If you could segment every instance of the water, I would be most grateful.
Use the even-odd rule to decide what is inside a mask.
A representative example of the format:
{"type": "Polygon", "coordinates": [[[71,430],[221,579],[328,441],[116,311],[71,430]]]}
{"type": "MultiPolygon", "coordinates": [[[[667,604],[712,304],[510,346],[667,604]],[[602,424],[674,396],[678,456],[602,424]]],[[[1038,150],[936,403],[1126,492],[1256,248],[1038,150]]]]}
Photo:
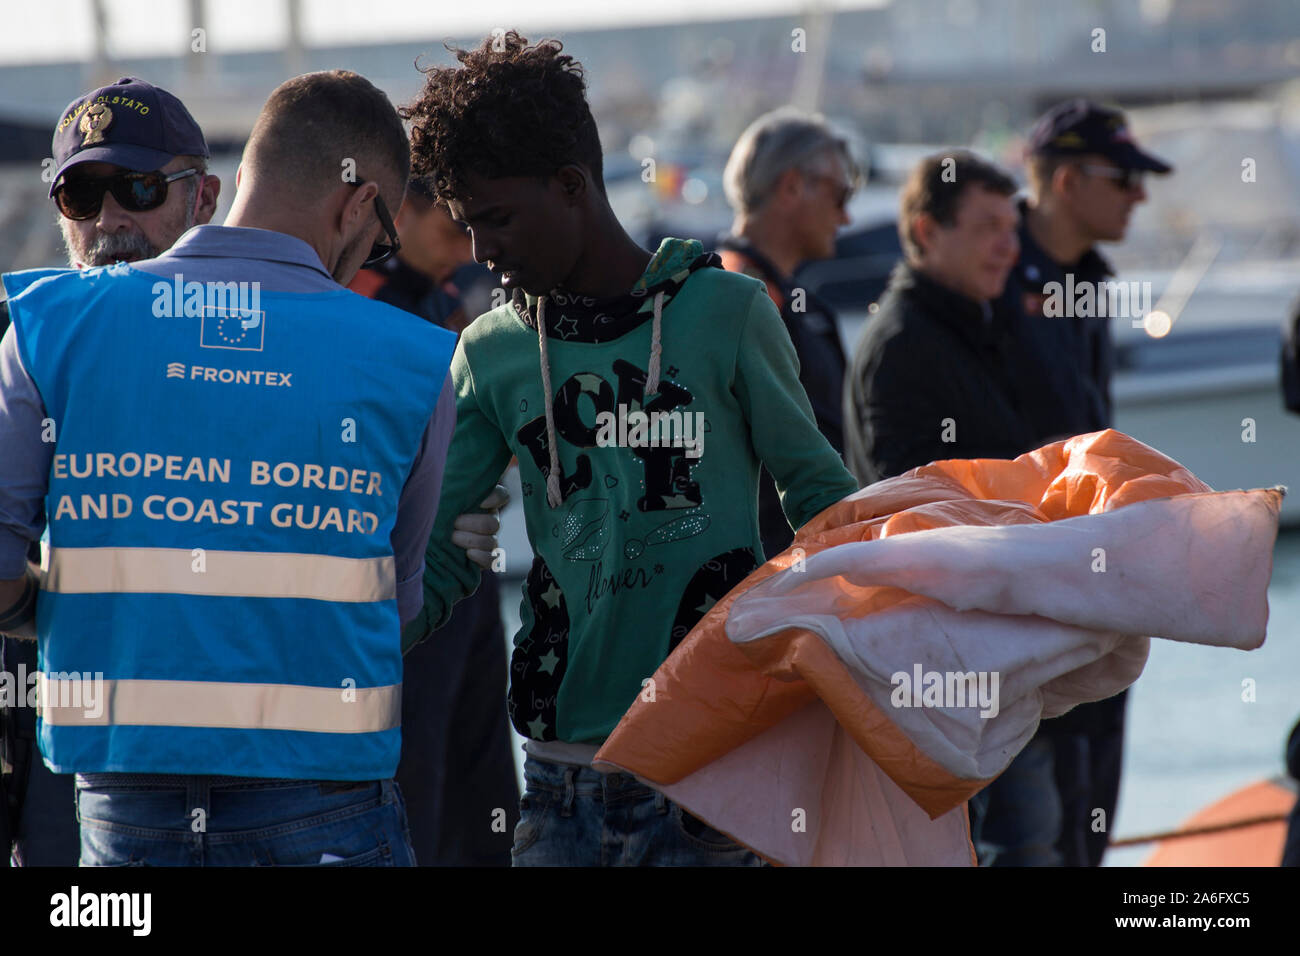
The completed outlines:
{"type": "MultiPolygon", "coordinates": [[[[1273,574],[1269,589],[1270,620],[1264,645],[1251,652],[1153,640],[1147,668],[1130,691],[1123,772],[1118,805],[1111,829],[1116,838],[1173,829],[1195,811],[1247,784],[1284,773],[1284,747],[1291,727],[1300,717],[1300,529],[1282,532],[1275,549],[1273,574]],[[1255,701],[1243,702],[1243,680],[1254,680],[1255,701]]],[[[519,628],[519,582],[515,579],[503,587],[502,610],[508,638],[519,628]]],[[[1105,865],[1138,866],[1154,849],[1147,845],[1109,851],[1105,865]]],[[[521,512],[506,515],[512,527],[503,530],[503,540],[522,540],[521,512]]],[[[522,738],[515,734],[515,759],[522,789],[522,738]]]]}
{"type": "MultiPolygon", "coordinates": [[[[1148,665],[1130,693],[1124,765],[1119,802],[1111,830],[1117,837],[1174,828],[1194,811],[1256,780],[1283,774],[1286,737],[1300,715],[1300,529],[1281,533],[1274,554],[1274,568],[1269,590],[1270,617],[1265,644],[1251,652],[1153,640],[1148,665]],[[1243,680],[1254,680],[1255,702],[1243,702],[1243,680]]],[[[1150,845],[1116,850],[1106,856],[1107,865],[1137,865],[1153,851],[1150,845]]]]}

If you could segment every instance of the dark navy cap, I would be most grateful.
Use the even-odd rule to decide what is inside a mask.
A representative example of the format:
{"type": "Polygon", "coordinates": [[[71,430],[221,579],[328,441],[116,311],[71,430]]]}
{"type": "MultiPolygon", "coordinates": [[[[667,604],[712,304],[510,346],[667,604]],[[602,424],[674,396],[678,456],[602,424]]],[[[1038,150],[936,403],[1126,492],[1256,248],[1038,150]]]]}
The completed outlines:
{"type": "Polygon", "coordinates": [[[209,151],[201,130],[181,101],[166,91],[136,78],[124,77],[113,84],[93,91],[72,101],[62,114],[54,134],[52,148],[58,168],[54,180],[55,185],[66,170],[79,163],[95,161],[109,163],[137,172],[156,171],[178,155],[210,156],[209,151]]]}
{"type": "Polygon", "coordinates": [[[1038,120],[1030,132],[1027,153],[1042,155],[1072,155],[1095,154],[1105,156],[1121,168],[1143,170],[1164,174],[1172,171],[1172,166],[1139,148],[1133,140],[1123,113],[1118,110],[1100,106],[1081,97],[1057,104],[1038,120]]]}

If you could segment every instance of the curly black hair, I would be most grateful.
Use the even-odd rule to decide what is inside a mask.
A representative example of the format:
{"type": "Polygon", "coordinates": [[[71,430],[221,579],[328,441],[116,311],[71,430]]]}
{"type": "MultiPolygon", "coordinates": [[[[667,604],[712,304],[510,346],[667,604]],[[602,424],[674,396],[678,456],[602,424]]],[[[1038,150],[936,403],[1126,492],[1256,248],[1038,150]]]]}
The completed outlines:
{"type": "Polygon", "coordinates": [[[494,33],[473,50],[452,49],[461,67],[432,67],[421,70],[427,77],[421,96],[398,112],[411,123],[412,173],[431,177],[440,201],[466,199],[465,172],[470,171],[492,178],[519,176],[549,177],[565,164],[582,163],[592,172],[598,188],[603,191],[602,154],[597,129],[585,96],[584,68],[571,56],[563,53],[559,40],[544,40],[532,46],[514,30],[494,33]]]}

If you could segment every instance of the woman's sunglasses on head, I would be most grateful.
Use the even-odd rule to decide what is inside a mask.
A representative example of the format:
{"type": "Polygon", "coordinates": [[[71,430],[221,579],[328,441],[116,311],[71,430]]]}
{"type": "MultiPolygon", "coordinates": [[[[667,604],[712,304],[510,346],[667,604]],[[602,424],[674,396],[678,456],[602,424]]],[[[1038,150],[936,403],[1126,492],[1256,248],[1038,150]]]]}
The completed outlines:
{"type": "Polygon", "coordinates": [[[65,175],[55,188],[54,200],[61,214],[70,220],[83,221],[100,215],[104,194],[110,191],[121,208],[129,212],[146,212],[160,207],[166,200],[170,183],[191,176],[199,175],[199,170],[191,168],[170,174],[126,171],[106,176],[65,175]]]}

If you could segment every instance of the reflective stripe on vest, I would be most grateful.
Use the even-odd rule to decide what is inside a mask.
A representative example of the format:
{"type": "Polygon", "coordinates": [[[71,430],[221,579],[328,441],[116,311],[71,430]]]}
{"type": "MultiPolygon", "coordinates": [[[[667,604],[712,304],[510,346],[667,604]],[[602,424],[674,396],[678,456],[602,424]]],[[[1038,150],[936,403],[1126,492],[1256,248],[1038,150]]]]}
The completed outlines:
{"type": "Polygon", "coordinates": [[[59,726],[82,726],[135,725],[269,729],[353,734],[385,731],[400,726],[401,684],[370,688],[309,687],[286,685],[194,681],[116,680],[38,675],[40,715],[45,722],[59,726]],[[93,690],[84,689],[89,681],[95,681],[93,690]]]}
{"type": "Polygon", "coordinates": [[[301,598],[326,601],[357,602],[387,601],[396,597],[395,564],[394,557],[348,558],[325,555],[266,552],[204,551],[204,571],[194,571],[195,558],[191,550],[160,548],[51,548],[48,568],[41,585],[46,592],[68,594],[103,593],[159,593],[264,598],[301,598]]]}

